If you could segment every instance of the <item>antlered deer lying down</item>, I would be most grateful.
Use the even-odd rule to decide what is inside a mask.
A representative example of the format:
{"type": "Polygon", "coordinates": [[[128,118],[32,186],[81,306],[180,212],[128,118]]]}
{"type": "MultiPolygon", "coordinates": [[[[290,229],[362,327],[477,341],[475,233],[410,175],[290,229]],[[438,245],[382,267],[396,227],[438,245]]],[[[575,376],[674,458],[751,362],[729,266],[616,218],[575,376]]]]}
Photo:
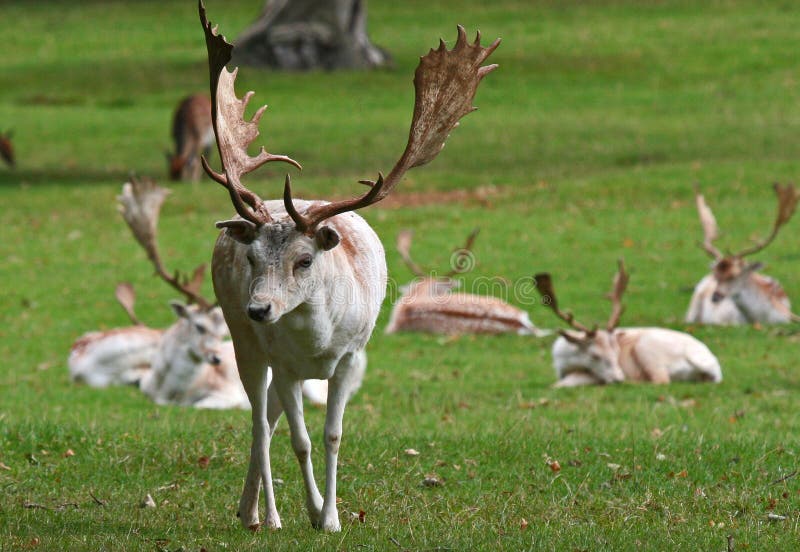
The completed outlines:
{"type": "Polygon", "coordinates": [[[342,417],[353,384],[356,360],[370,338],[385,293],[387,273],[383,247],[373,230],[354,210],[374,204],[388,195],[407,170],[430,162],[441,149],[448,134],[461,117],[473,110],[472,103],[478,84],[495,66],[480,66],[499,43],[483,48],[478,40],[469,45],[462,27],[452,51],[443,44],[422,58],[415,75],[416,100],[407,149],[387,176],[364,182],[371,189],[360,198],[335,202],[293,200],[288,175],[282,201],[264,201],[241,184],[241,177],[268,162],[280,160],[300,166],[287,156],[270,154],[262,148],[256,157],[248,156],[247,147],[258,135],[257,124],[265,108],[258,109],[252,121],[244,121],[243,114],[252,92],[239,101],[234,92],[235,74],[224,69],[233,47],[209,25],[201,1],[200,15],[208,47],[215,131],[223,172],[214,172],[203,158],[204,168],[213,179],[227,188],[239,217],[216,224],[222,230],[213,253],[212,272],[215,291],[231,331],[240,375],[252,405],[253,435],[249,466],[238,511],[244,527],[259,528],[258,498],[262,484],[266,497],[266,526],[275,528],[281,525],[275,503],[269,456],[270,441],[280,414],[285,411],[291,434],[291,441],[303,474],[309,518],[314,527],[330,531],[340,531],[336,486],[337,459],[342,433],[342,417]],[[301,397],[301,381],[310,378],[327,379],[329,384],[326,420],[324,429],[326,469],[324,497],[319,492],[312,470],[310,440],[305,426],[301,397]],[[268,381],[268,366],[272,367],[272,383],[268,381]]]}
{"type": "Polygon", "coordinates": [[[793,185],[782,186],[776,183],[774,187],[778,202],[778,210],[773,228],[769,236],[755,245],[734,254],[724,254],[712,244],[718,237],[717,223],[702,194],[696,190],[696,203],[704,234],[703,249],[714,261],[712,272],[704,277],[695,288],[685,320],[691,323],[730,325],[754,323],[786,323],[798,319],[791,311],[790,301],[782,287],[776,280],[761,273],[762,263],[748,263],[744,257],[760,252],[772,242],[783,225],[787,223],[795,211],[800,194],[793,185]]]}
{"type": "Polygon", "coordinates": [[[189,179],[196,182],[201,174],[200,154],[208,156],[214,143],[214,134],[211,119],[211,100],[205,95],[198,94],[185,97],[177,107],[173,117],[172,128],[172,135],[175,146],[175,154],[167,154],[169,165],[169,172],[171,180],[182,180],[189,179]]]}
{"type": "Polygon", "coordinates": [[[659,383],[667,383],[675,381],[700,381],[719,382],[722,378],[719,362],[706,346],[691,335],[663,328],[617,328],[623,309],[621,298],[627,286],[628,277],[621,260],[618,272],[615,276],[611,294],[612,312],[605,329],[589,328],[577,322],[571,313],[560,311],[549,273],[542,273],[535,276],[537,287],[542,295],[543,301],[557,316],[569,324],[573,330],[560,330],[552,351],[554,367],[558,378],[555,387],[616,383],[624,381],[659,383]]]}
{"type": "Polygon", "coordinates": [[[460,270],[459,259],[470,259],[471,247],[478,232],[476,228],[470,235],[464,247],[455,251],[454,267],[443,276],[438,277],[428,271],[427,275],[410,256],[412,233],[407,230],[400,233],[397,239],[397,249],[405,263],[418,278],[403,289],[403,294],[393,307],[386,333],[409,331],[436,333],[452,335],[472,333],[492,334],[503,333],[543,336],[550,333],[534,327],[526,312],[500,299],[494,297],[451,291],[461,284],[453,278],[460,270]]]}
{"type": "Polygon", "coordinates": [[[15,165],[15,158],[13,145],[11,139],[13,135],[11,130],[0,133],[0,156],[12,169],[15,165]]]}

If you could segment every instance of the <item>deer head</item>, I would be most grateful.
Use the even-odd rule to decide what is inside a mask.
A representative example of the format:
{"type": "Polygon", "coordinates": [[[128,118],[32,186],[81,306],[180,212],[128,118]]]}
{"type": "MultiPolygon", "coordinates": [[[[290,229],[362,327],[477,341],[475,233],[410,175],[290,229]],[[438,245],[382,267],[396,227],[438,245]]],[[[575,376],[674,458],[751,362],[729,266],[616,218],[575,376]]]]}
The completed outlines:
{"type": "Polygon", "coordinates": [[[562,320],[570,326],[571,330],[559,330],[559,334],[570,344],[561,353],[569,357],[568,362],[574,366],[585,367],[606,384],[624,381],[624,374],[619,363],[619,346],[614,334],[624,308],[621,302],[629,277],[625,270],[623,261],[619,259],[617,272],[614,278],[611,292],[608,296],[612,303],[612,310],[604,330],[595,325],[591,329],[575,320],[574,315],[568,311],[563,311],[559,308],[550,273],[541,273],[534,275],[536,286],[542,297],[543,304],[549,308],[562,320]]]}
{"type": "Polygon", "coordinates": [[[451,269],[438,277],[433,269],[425,270],[413,260],[410,254],[410,250],[413,238],[413,231],[406,229],[398,233],[396,244],[397,251],[406,265],[415,275],[417,279],[403,289],[404,293],[419,293],[432,296],[446,295],[461,284],[452,277],[458,274],[463,273],[471,269],[473,264],[472,257],[472,247],[480,229],[476,227],[468,236],[463,246],[453,250],[450,261],[451,269]]]}
{"type": "Polygon", "coordinates": [[[0,133],[0,156],[12,169],[15,165],[14,149],[11,140],[13,136],[13,131],[10,130],[0,133]]]}
{"type": "MultiPolygon", "coordinates": [[[[336,270],[332,263],[319,262],[348,237],[340,233],[350,219],[339,217],[339,224],[332,221],[333,217],[374,204],[386,197],[409,169],[429,163],[442,148],[449,133],[463,116],[474,110],[472,102],[479,83],[496,65],[480,66],[498,45],[499,39],[487,48],[480,47],[480,34],[471,45],[462,26],[458,30],[458,38],[453,50],[448,50],[443,42],[421,59],[415,74],[415,107],[407,146],[402,156],[385,178],[380,172],[375,180],[361,180],[370,189],[360,197],[334,202],[297,202],[292,198],[291,179],[285,176],[282,210],[272,204],[269,211],[266,203],[241,183],[241,178],[266,163],[281,161],[300,168],[300,164],[286,156],[269,153],[263,147],[254,158],[246,150],[259,134],[258,125],[266,107],[261,107],[250,121],[243,120],[244,111],[253,94],[249,91],[241,100],[236,97],[234,87],[237,70],[229,73],[225,66],[231,58],[232,46],[210,25],[201,4],[200,14],[205,33],[209,56],[212,104],[212,118],[223,172],[214,171],[203,157],[202,162],[208,175],[227,189],[239,218],[216,223],[218,228],[225,229],[226,235],[245,247],[231,253],[231,262],[244,266],[252,293],[246,309],[251,319],[260,322],[275,322],[285,313],[312,299],[318,287],[315,283],[336,270]]],[[[347,243],[347,249],[359,247],[357,243],[347,243]]]]}
{"type": "Polygon", "coordinates": [[[783,186],[775,182],[773,186],[776,195],[778,206],[776,217],[771,231],[768,236],[752,246],[735,253],[724,254],[714,245],[714,241],[719,237],[719,232],[715,217],[696,185],[695,189],[696,203],[704,235],[702,246],[703,250],[713,259],[712,273],[716,282],[716,287],[711,298],[713,303],[717,303],[728,297],[739,293],[746,283],[751,275],[762,268],[763,264],[759,262],[747,262],[746,257],[758,253],[767,247],[775,238],[780,230],[791,218],[800,199],[800,192],[791,184],[783,186]]]}

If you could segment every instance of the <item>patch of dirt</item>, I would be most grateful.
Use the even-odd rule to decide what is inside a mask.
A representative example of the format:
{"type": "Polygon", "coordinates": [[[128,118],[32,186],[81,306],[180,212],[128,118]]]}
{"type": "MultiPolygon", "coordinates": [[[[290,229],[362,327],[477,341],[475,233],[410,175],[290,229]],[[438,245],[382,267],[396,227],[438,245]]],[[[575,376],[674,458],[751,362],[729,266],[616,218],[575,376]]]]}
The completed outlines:
{"type": "Polygon", "coordinates": [[[495,186],[481,186],[475,189],[463,190],[408,192],[404,193],[397,190],[380,202],[377,206],[384,209],[396,209],[408,207],[419,207],[429,205],[443,205],[457,203],[464,205],[480,205],[489,208],[493,207],[491,199],[501,196],[501,190],[495,186]]]}

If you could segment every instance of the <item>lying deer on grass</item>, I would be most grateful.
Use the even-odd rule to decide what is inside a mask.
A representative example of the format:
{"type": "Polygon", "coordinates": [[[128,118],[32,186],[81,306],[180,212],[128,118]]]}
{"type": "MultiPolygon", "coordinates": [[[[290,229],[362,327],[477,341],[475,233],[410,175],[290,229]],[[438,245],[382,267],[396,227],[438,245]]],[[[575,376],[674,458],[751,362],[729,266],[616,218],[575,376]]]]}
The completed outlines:
{"type": "Polygon", "coordinates": [[[436,276],[430,271],[426,272],[409,256],[413,233],[408,230],[402,231],[397,237],[397,250],[408,267],[418,278],[403,288],[403,294],[394,305],[386,333],[413,331],[453,335],[473,333],[495,334],[500,333],[513,333],[538,336],[549,335],[547,331],[540,330],[533,325],[526,312],[500,299],[490,296],[453,292],[461,283],[452,278],[470,264],[471,249],[478,232],[477,228],[469,236],[464,246],[454,252],[453,268],[443,276],[436,276]]]}
{"type": "Polygon", "coordinates": [[[714,215],[700,192],[696,190],[696,203],[704,234],[702,248],[713,259],[712,272],[704,277],[695,288],[686,317],[686,322],[693,323],[732,325],[755,323],[779,324],[799,320],[792,312],[789,299],[782,287],[776,280],[759,272],[763,265],[759,262],[749,263],[744,259],[763,250],[774,240],[782,226],[788,222],[795,211],[800,194],[793,185],[782,186],[776,183],[774,187],[778,202],[778,209],[773,229],[767,237],[756,244],[737,253],[723,254],[713,243],[718,237],[718,228],[714,215]]]}
{"type": "Polygon", "coordinates": [[[285,161],[299,168],[299,164],[286,156],[270,154],[263,147],[255,158],[246,151],[258,135],[257,125],[266,107],[260,108],[249,122],[242,118],[252,91],[239,100],[234,91],[235,72],[225,70],[233,48],[208,22],[201,1],[200,15],[208,48],[215,131],[223,172],[215,172],[203,158],[203,166],[211,178],[226,187],[239,217],[216,224],[222,230],[213,252],[212,272],[215,291],[231,331],[240,375],[252,405],[253,435],[249,466],[238,512],[244,527],[259,528],[258,498],[262,484],[266,497],[266,526],[277,529],[281,524],[275,503],[269,453],[271,439],[281,412],[285,411],[293,446],[304,478],[308,515],[313,526],[329,531],[341,530],[337,508],[336,474],[345,405],[353,384],[357,360],[369,339],[385,294],[387,274],[383,245],[366,221],[353,212],[386,198],[408,169],[428,163],[439,153],[448,134],[461,117],[473,110],[472,102],[480,80],[496,66],[480,66],[499,43],[482,49],[479,39],[468,45],[464,29],[459,27],[457,45],[450,51],[443,44],[422,58],[415,75],[416,98],[412,125],[404,154],[385,178],[380,173],[375,181],[361,181],[370,189],[359,198],[334,202],[293,200],[289,176],[285,181],[283,201],[264,201],[240,183],[241,177],[270,161],[285,161]],[[305,426],[301,396],[301,382],[309,377],[329,380],[326,420],[324,430],[326,469],[324,497],[319,492],[312,470],[311,443],[305,426]],[[268,366],[273,367],[271,385],[268,379],[268,366]]]}
{"type": "Polygon", "coordinates": [[[211,118],[211,100],[205,95],[198,94],[185,97],[177,107],[173,117],[172,126],[172,135],[175,146],[175,154],[167,153],[170,178],[174,180],[185,180],[198,181],[201,174],[200,155],[208,156],[214,143],[214,133],[211,118]]]}
{"type": "Polygon", "coordinates": [[[14,133],[10,130],[0,133],[0,156],[12,169],[15,165],[15,158],[13,145],[11,141],[13,134],[14,133]]]}
{"type": "Polygon", "coordinates": [[[704,344],[689,334],[661,328],[616,328],[624,309],[621,300],[628,283],[628,275],[621,260],[611,290],[612,311],[605,329],[589,328],[576,321],[570,312],[564,312],[559,309],[550,275],[546,273],[536,274],[535,280],[544,304],[570,326],[572,330],[559,330],[560,336],[554,343],[552,351],[553,362],[557,377],[554,387],[569,387],[583,385],[616,383],[626,381],[657,383],[663,384],[678,381],[702,381],[719,382],[723,378],[718,360],[704,344]]]}

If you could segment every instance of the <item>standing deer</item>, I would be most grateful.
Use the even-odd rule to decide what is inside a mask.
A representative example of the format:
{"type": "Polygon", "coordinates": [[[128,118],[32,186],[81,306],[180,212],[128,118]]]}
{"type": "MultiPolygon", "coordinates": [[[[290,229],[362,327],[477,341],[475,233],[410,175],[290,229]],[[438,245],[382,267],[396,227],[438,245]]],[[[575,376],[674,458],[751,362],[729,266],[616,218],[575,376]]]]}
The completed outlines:
{"type": "Polygon", "coordinates": [[[12,169],[15,165],[14,149],[11,140],[13,136],[13,132],[10,130],[0,133],[0,156],[12,169]]]}
{"type": "Polygon", "coordinates": [[[573,330],[559,330],[560,336],[554,343],[552,352],[557,381],[554,387],[568,387],[584,385],[616,383],[624,381],[646,382],[663,384],[675,381],[704,381],[719,382],[723,378],[718,360],[704,344],[689,334],[661,328],[616,328],[624,308],[621,301],[629,279],[621,259],[611,290],[612,311],[605,329],[589,328],[576,321],[571,313],[560,311],[549,273],[542,273],[535,276],[536,285],[542,295],[543,303],[570,326],[573,330]]]}
{"type": "Polygon", "coordinates": [[[407,230],[400,233],[397,239],[397,250],[408,267],[418,278],[403,289],[403,294],[394,306],[386,330],[386,334],[404,331],[413,331],[454,335],[470,333],[495,334],[502,333],[542,336],[550,333],[534,327],[526,312],[498,298],[466,293],[451,293],[461,284],[452,277],[463,270],[463,265],[470,264],[471,249],[478,232],[476,228],[469,236],[464,246],[454,252],[453,268],[442,277],[435,276],[431,271],[426,272],[409,256],[413,232],[407,230]]]}
{"type": "Polygon", "coordinates": [[[252,91],[239,100],[234,91],[235,72],[225,70],[233,48],[208,22],[201,0],[199,9],[209,55],[214,126],[223,172],[215,172],[203,157],[203,166],[209,176],[227,189],[239,217],[216,224],[222,230],[213,251],[212,268],[214,288],[232,335],[239,372],[252,406],[253,434],[250,461],[238,512],[244,527],[259,528],[258,498],[262,484],[266,498],[266,526],[277,529],[281,525],[275,502],[269,452],[271,439],[280,414],[285,411],[292,443],[304,480],[308,515],[313,526],[328,531],[340,531],[336,487],[337,458],[341,440],[343,412],[353,384],[356,360],[370,338],[385,293],[387,274],[383,245],[366,221],[353,212],[386,198],[408,169],[428,163],[442,150],[445,139],[460,118],[473,110],[472,102],[480,80],[497,66],[480,66],[500,42],[481,48],[480,36],[470,45],[461,26],[455,47],[448,51],[444,43],[421,59],[415,74],[416,99],[409,140],[403,155],[385,178],[380,173],[375,181],[361,181],[370,188],[362,197],[334,202],[293,200],[288,174],[285,181],[283,201],[264,201],[240,183],[241,177],[270,161],[285,161],[299,168],[299,163],[286,156],[270,154],[263,147],[255,158],[246,153],[248,146],[258,135],[258,122],[266,107],[260,108],[249,122],[242,118],[252,91]],[[327,379],[329,384],[324,434],[326,469],[324,497],[319,492],[312,470],[311,443],[305,426],[301,396],[301,381],[310,378],[327,379]],[[268,380],[268,366],[272,367],[272,384],[268,380]]]}
{"type": "Polygon", "coordinates": [[[205,95],[198,94],[186,97],[179,104],[174,114],[172,124],[172,135],[175,146],[175,154],[167,153],[170,178],[174,180],[185,180],[198,181],[201,174],[200,154],[208,156],[214,143],[214,134],[211,119],[211,100],[205,95]]]}
{"type": "Polygon", "coordinates": [[[759,272],[763,265],[759,262],[749,263],[744,258],[762,251],[774,240],[782,226],[788,222],[795,211],[800,194],[792,184],[782,186],[776,183],[774,187],[778,203],[778,210],[771,234],[758,243],[735,254],[723,254],[713,243],[718,237],[718,228],[714,215],[700,192],[696,189],[696,203],[704,235],[702,248],[713,260],[712,271],[696,285],[685,320],[690,323],[733,325],[753,323],[786,323],[798,319],[791,311],[790,301],[778,281],[759,272]]]}

